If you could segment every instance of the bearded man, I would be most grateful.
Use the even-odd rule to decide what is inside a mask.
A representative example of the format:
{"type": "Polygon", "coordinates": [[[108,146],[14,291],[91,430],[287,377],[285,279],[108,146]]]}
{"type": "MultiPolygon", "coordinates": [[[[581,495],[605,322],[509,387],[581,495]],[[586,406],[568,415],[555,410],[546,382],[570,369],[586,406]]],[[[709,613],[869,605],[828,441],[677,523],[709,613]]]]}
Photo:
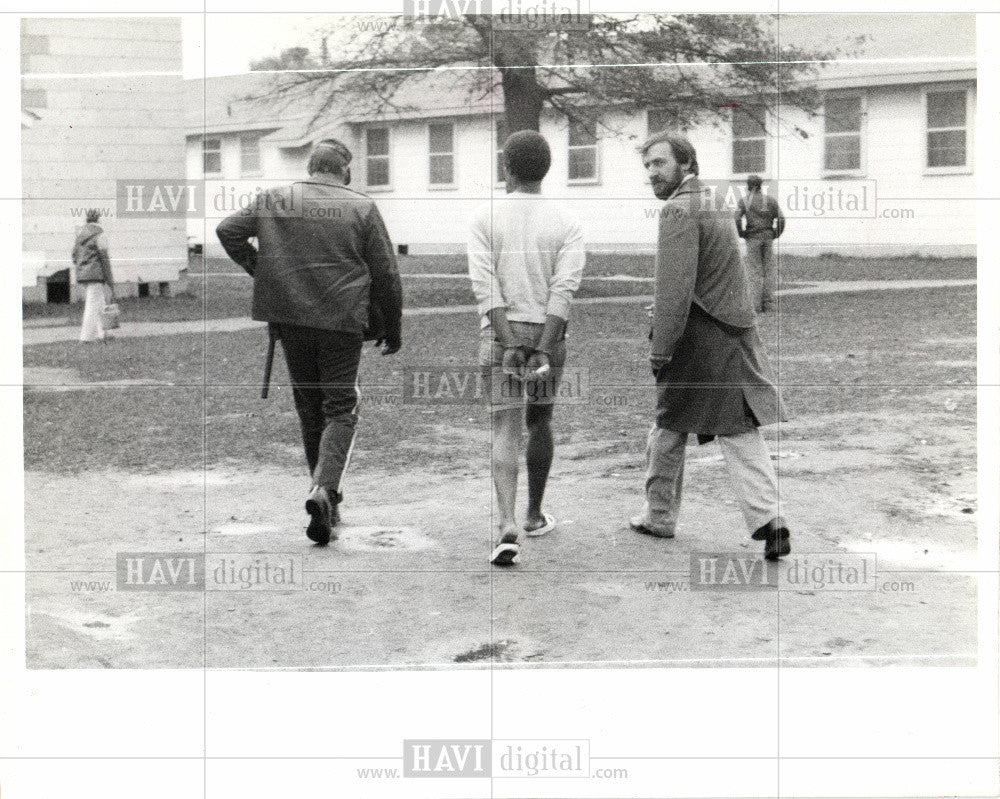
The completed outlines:
{"type": "Polygon", "coordinates": [[[696,434],[700,444],[718,438],[751,538],[765,542],[765,557],[771,561],[791,552],[789,529],[780,515],[777,477],[759,427],[785,420],[784,414],[757,329],[744,266],[729,212],[713,207],[712,198],[699,183],[696,150],[684,137],[662,132],[647,139],[640,152],[656,197],[666,202],[660,212],[650,359],[657,386],[657,418],[647,440],[646,500],[642,514],[629,520],[635,531],[663,538],[674,538],[681,501],[685,449],[689,434],[696,434]]]}

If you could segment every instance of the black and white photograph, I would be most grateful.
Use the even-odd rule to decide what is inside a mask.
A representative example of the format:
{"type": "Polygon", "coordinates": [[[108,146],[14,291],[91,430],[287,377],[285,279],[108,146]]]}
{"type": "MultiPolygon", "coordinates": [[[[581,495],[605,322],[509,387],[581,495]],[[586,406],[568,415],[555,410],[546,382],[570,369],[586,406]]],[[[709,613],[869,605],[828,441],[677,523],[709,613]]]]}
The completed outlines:
{"type": "Polygon", "coordinates": [[[20,102],[19,156],[5,152],[5,237],[21,269],[21,306],[6,385],[5,476],[13,502],[2,563],[6,611],[4,670],[19,676],[0,749],[0,796],[66,795],[44,758],[131,758],[112,786],[98,759],[69,765],[84,796],[122,796],[153,747],[106,751],[100,737],[59,731],[50,751],[39,729],[21,738],[17,718],[50,718],[72,728],[73,704],[135,690],[132,712],[155,717],[193,701],[181,776],[152,787],[152,796],[563,796],[568,797],[997,796],[997,375],[996,124],[996,14],[972,7],[634,10],[551,0],[404,0],[386,7],[61,9],[2,14],[21,66],[8,80],[20,102]],[[32,713],[45,684],[58,687],[66,718],[32,713]],[[854,718],[835,733],[814,729],[839,708],[854,718]],[[302,680],[294,712],[277,709],[289,680],[302,680]],[[195,685],[185,701],[146,685],[195,685]],[[271,719],[256,736],[248,701],[271,719]],[[441,700],[428,687],[451,682],[457,694],[441,700]]]}

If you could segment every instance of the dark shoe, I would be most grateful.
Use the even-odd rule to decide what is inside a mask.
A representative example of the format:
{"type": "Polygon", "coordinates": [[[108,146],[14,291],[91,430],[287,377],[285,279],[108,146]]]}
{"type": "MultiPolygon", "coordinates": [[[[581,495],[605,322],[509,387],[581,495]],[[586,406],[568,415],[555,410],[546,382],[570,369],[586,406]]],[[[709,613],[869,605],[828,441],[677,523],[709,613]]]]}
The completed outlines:
{"type": "Polygon", "coordinates": [[[339,522],[339,514],[336,505],[332,502],[326,489],[321,486],[315,486],[310,493],[305,504],[305,509],[312,517],[306,531],[307,537],[318,544],[325,545],[337,537],[332,528],[339,522]]]}
{"type": "Polygon", "coordinates": [[[776,560],[791,553],[790,541],[790,534],[785,522],[781,517],[777,517],[756,530],[751,536],[752,539],[765,541],[765,549],[764,556],[766,560],[776,560]]]}
{"type": "Polygon", "coordinates": [[[650,525],[640,516],[630,518],[629,522],[630,528],[637,532],[661,538],[674,538],[674,531],[664,528],[659,528],[650,525]]]}
{"type": "Polygon", "coordinates": [[[490,558],[490,562],[495,565],[505,566],[513,564],[519,553],[520,549],[517,532],[508,532],[502,536],[493,551],[490,558]]]}

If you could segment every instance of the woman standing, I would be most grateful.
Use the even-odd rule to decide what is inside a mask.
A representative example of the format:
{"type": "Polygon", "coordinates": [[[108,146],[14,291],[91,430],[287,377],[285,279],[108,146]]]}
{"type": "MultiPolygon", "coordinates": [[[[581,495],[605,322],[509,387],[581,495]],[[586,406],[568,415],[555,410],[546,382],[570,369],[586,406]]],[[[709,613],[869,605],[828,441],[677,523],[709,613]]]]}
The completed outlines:
{"type": "Polygon", "coordinates": [[[73,260],[76,270],[76,281],[86,286],[86,298],[80,338],[81,342],[98,340],[105,341],[109,338],[102,325],[101,316],[106,301],[105,286],[111,287],[113,297],[114,285],[106,238],[103,230],[97,223],[101,215],[96,209],[89,209],[86,213],[86,223],[79,231],[73,249],[73,260]]]}

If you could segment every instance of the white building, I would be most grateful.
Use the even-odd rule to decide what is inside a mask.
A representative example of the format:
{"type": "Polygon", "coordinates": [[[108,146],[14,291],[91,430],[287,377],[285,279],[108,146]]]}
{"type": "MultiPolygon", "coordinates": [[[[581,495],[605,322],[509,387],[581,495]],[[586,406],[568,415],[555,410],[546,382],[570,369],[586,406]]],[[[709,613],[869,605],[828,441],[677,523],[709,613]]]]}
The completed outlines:
{"type": "MultiPolygon", "coordinates": [[[[748,174],[762,174],[789,215],[784,251],[811,254],[966,256],[976,253],[974,127],[976,103],[975,22],[971,15],[949,17],[948,54],[928,49],[926,33],[942,20],[931,15],[895,16],[869,47],[876,57],[837,61],[824,67],[818,79],[824,105],[814,115],[781,106],[764,130],[746,113],[754,98],[743,98],[724,120],[685,131],[697,150],[703,181],[717,181],[720,198],[735,202],[748,174]]],[[[502,102],[498,96],[469,95],[460,72],[448,72],[405,86],[397,104],[415,108],[374,117],[339,108],[310,129],[311,108],[271,109],[234,99],[258,92],[269,78],[254,74],[188,82],[188,176],[214,181],[208,193],[246,193],[262,180],[302,179],[311,142],[330,135],[341,139],[354,150],[353,186],[378,200],[394,242],[414,254],[463,250],[465,221],[475,205],[504,190],[498,168],[502,102]]],[[[552,146],[553,163],[542,192],[571,206],[584,222],[590,249],[620,251],[650,250],[655,239],[655,202],[635,148],[649,133],[665,126],[665,113],[652,109],[628,118],[611,112],[597,131],[579,129],[551,111],[542,115],[541,130],[552,146]]],[[[215,221],[233,208],[210,204],[204,232],[209,254],[221,254],[214,236],[215,221]]],[[[861,32],[843,26],[868,24],[846,15],[834,17],[848,40],[861,32]]],[[[807,31],[814,20],[782,17],[784,31],[807,31]]]]}
{"type": "Polygon", "coordinates": [[[80,293],[73,279],[70,255],[77,230],[84,222],[86,208],[101,208],[119,293],[155,292],[177,280],[188,261],[184,218],[119,217],[116,199],[118,179],[178,181],[184,180],[184,122],[177,110],[183,106],[181,27],[180,18],[133,17],[44,18],[30,17],[21,20],[23,227],[22,287],[24,300],[46,300],[50,278],[75,298],[80,293]]]}

